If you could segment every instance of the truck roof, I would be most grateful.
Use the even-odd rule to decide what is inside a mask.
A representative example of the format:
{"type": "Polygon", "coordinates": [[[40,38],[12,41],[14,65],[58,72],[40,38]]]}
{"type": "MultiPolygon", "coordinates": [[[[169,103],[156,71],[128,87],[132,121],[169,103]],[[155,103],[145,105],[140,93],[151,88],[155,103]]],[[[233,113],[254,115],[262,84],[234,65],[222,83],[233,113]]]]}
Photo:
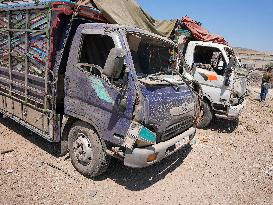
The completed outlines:
{"type": "Polygon", "coordinates": [[[156,38],[170,44],[174,46],[176,45],[174,42],[167,38],[160,35],[155,34],[146,30],[131,26],[115,24],[101,23],[86,23],[84,24],[79,26],[79,29],[83,29],[82,30],[86,29],[90,29],[95,27],[98,28],[107,28],[120,29],[124,30],[129,33],[137,33],[151,37],[156,38]]]}

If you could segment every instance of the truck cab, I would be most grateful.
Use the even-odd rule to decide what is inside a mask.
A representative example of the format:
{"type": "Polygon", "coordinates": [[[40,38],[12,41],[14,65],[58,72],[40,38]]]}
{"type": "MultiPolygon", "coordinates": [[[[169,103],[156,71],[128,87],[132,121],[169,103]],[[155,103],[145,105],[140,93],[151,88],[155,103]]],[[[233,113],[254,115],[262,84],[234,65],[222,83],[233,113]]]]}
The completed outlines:
{"type": "Polygon", "coordinates": [[[122,159],[126,166],[137,168],[145,167],[157,162],[178,150],[193,139],[195,132],[194,122],[195,116],[195,102],[196,96],[189,86],[185,83],[182,77],[171,69],[176,64],[169,60],[176,57],[171,54],[178,48],[173,42],[167,39],[140,29],[118,25],[87,23],[78,27],[72,42],[66,69],[64,83],[64,117],[63,126],[71,118],[80,120],[83,124],[73,125],[68,136],[68,147],[73,164],[77,170],[86,175],[93,176],[98,175],[103,168],[102,164],[107,164],[107,155],[122,159]],[[100,147],[97,155],[93,152],[100,147]]]}
{"type": "Polygon", "coordinates": [[[203,91],[204,99],[202,105],[202,118],[199,126],[200,128],[205,127],[209,124],[213,116],[220,118],[231,120],[238,119],[239,116],[245,104],[245,99],[248,71],[241,67],[240,63],[231,47],[221,44],[209,42],[195,41],[190,41],[185,50],[185,62],[189,65],[191,72],[196,80],[200,83],[203,91]]]}

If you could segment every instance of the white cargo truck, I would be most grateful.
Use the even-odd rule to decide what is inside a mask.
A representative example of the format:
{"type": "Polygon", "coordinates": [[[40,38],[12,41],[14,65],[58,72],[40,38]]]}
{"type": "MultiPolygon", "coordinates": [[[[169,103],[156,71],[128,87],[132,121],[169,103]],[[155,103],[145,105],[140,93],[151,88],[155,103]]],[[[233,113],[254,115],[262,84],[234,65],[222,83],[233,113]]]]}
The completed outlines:
{"type": "MultiPolygon", "coordinates": [[[[183,28],[176,32],[176,37],[181,51],[185,58],[185,61],[188,66],[188,71],[201,86],[203,91],[203,97],[201,115],[198,125],[199,128],[203,128],[209,125],[213,117],[231,120],[237,120],[245,104],[245,98],[247,90],[247,84],[248,70],[240,65],[239,59],[236,56],[232,47],[228,46],[226,41],[221,37],[216,35],[210,34],[197,23],[186,17],[181,20],[183,28]]],[[[185,69],[181,72],[187,72],[185,69]]]]}

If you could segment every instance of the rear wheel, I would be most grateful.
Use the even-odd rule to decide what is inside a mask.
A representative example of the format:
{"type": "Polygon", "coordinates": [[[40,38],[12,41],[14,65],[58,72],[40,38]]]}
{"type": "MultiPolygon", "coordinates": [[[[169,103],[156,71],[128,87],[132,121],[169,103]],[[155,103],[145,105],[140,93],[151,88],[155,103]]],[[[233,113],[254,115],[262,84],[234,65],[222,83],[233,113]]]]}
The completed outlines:
{"type": "Polygon", "coordinates": [[[197,124],[197,128],[202,128],[200,129],[207,127],[210,123],[212,121],[213,115],[211,109],[211,108],[207,102],[202,101],[201,104],[201,118],[197,124]]]}
{"type": "Polygon", "coordinates": [[[69,152],[71,159],[73,165],[77,171],[84,175],[88,177],[95,177],[100,175],[107,170],[109,162],[109,156],[105,153],[106,147],[105,142],[101,139],[99,137],[93,127],[88,124],[84,122],[79,121],[74,124],[71,129],[68,136],[68,144],[69,152]]]}

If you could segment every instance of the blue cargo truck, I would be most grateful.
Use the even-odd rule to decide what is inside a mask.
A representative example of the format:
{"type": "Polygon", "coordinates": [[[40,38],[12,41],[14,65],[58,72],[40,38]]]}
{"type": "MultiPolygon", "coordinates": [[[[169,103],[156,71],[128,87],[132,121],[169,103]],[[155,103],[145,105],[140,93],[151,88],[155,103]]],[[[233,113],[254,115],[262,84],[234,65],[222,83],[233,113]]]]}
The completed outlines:
{"type": "Polygon", "coordinates": [[[65,2],[30,2],[0,3],[0,113],[16,121],[51,142],[61,142],[61,154],[69,152],[72,163],[81,174],[90,177],[98,176],[106,170],[111,157],[115,157],[123,161],[126,166],[137,168],[145,167],[155,163],[177,151],[190,142],[195,137],[196,103],[198,99],[191,86],[180,74],[176,72],[179,60],[176,44],[165,38],[137,28],[127,26],[108,24],[98,9],[91,6],[78,8],[75,13],[75,3],[65,2]]]}

